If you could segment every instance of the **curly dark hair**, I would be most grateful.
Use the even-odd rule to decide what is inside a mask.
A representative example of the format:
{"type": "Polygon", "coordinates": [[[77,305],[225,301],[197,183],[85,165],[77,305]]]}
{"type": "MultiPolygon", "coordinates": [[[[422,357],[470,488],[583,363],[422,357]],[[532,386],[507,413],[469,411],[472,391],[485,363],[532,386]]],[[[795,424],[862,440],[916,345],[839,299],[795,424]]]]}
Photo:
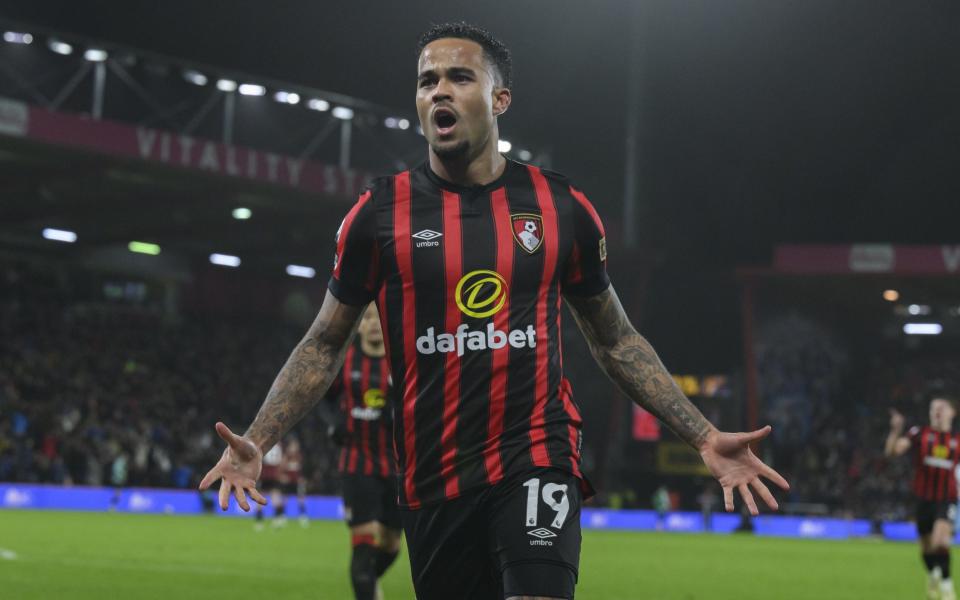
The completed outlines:
{"type": "Polygon", "coordinates": [[[470,40],[476,42],[483,48],[484,56],[489,63],[493,66],[500,79],[499,84],[508,88],[512,87],[512,58],[509,50],[504,44],[485,29],[461,21],[452,23],[435,24],[420,36],[417,46],[418,57],[425,46],[436,40],[446,38],[457,38],[470,40]]]}

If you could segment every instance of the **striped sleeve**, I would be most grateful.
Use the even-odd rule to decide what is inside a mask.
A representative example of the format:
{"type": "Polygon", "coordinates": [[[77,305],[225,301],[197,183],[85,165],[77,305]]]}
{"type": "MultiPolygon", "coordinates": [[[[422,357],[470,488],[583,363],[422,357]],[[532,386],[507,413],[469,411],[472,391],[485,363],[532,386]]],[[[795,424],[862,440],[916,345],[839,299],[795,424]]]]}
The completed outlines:
{"type": "Polygon", "coordinates": [[[328,284],[329,290],[337,299],[346,304],[358,306],[368,304],[373,301],[380,287],[379,254],[377,246],[375,213],[372,200],[372,192],[366,191],[348,213],[341,224],[336,236],[336,247],[332,274],[328,284]]]}
{"type": "Polygon", "coordinates": [[[573,198],[574,242],[568,261],[563,283],[563,293],[578,296],[591,296],[601,293],[609,287],[610,282],[606,269],[606,261],[607,255],[605,233],[602,221],[591,203],[581,191],[571,186],[569,190],[573,198]]]}

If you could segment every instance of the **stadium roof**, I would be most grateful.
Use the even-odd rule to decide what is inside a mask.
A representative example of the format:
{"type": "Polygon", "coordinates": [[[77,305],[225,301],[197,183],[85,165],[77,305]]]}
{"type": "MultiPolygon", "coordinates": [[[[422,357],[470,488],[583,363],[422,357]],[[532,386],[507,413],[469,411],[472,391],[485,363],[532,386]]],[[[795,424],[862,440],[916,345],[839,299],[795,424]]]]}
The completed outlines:
{"type": "Polygon", "coordinates": [[[231,175],[210,173],[199,168],[172,166],[159,160],[103,153],[90,146],[59,146],[20,137],[0,135],[0,175],[5,183],[3,218],[0,222],[0,246],[7,254],[28,252],[42,256],[83,259],[91,253],[111,248],[126,248],[130,241],[158,243],[165,252],[179,254],[186,260],[206,258],[212,251],[242,255],[246,266],[260,265],[271,270],[290,263],[325,266],[330,257],[333,232],[349,205],[362,176],[356,175],[351,183],[339,180],[330,193],[231,175]],[[76,232],[76,244],[59,243],[42,238],[45,227],[76,232]],[[252,219],[236,220],[231,213],[238,207],[251,209],[252,219]]]}

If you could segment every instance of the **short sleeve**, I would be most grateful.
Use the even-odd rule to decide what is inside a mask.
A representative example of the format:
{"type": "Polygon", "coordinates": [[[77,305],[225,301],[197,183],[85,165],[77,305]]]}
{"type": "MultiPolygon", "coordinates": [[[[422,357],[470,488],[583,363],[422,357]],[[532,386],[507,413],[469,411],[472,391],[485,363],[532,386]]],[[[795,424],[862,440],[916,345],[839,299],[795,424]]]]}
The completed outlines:
{"type": "Polygon", "coordinates": [[[372,192],[366,191],[348,213],[341,224],[336,236],[336,247],[332,274],[328,284],[328,289],[337,299],[346,304],[358,306],[365,305],[373,301],[380,286],[379,257],[376,236],[376,217],[372,199],[372,192]]]}
{"type": "Polygon", "coordinates": [[[574,242],[568,261],[563,283],[563,292],[570,295],[587,297],[601,293],[609,287],[610,281],[606,270],[607,254],[605,234],[602,222],[594,207],[582,192],[571,186],[570,191],[573,198],[574,242]]]}

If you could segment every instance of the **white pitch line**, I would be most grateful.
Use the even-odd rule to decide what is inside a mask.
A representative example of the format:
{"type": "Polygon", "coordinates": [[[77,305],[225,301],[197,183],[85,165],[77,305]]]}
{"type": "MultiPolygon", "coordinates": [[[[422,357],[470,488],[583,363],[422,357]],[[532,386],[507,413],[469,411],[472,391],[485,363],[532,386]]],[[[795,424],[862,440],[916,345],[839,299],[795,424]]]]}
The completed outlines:
{"type": "Polygon", "coordinates": [[[0,548],[0,559],[5,560],[15,560],[19,557],[14,551],[2,548],[0,548]]]}

